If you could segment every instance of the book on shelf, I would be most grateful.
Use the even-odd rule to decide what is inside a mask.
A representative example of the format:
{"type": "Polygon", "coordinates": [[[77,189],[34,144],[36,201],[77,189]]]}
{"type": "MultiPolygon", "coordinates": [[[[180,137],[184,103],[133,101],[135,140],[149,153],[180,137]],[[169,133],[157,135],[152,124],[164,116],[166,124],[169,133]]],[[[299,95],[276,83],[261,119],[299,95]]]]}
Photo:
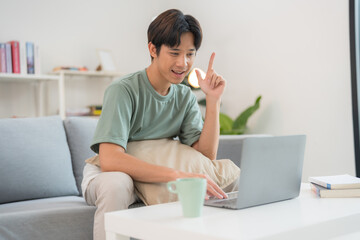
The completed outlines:
{"type": "Polygon", "coordinates": [[[66,111],[66,116],[99,116],[101,115],[102,107],[101,105],[91,105],[91,106],[84,108],[67,108],[66,111]]]}
{"type": "Polygon", "coordinates": [[[32,42],[26,41],[21,41],[13,40],[15,41],[10,41],[6,43],[0,43],[0,72],[8,73],[23,74],[41,74],[41,70],[40,49],[38,45],[32,42]]]}
{"type": "Polygon", "coordinates": [[[309,182],[314,183],[328,189],[353,189],[360,188],[360,178],[355,177],[348,174],[343,174],[345,175],[322,176],[316,177],[309,177],[309,182]]]}
{"type": "Polygon", "coordinates": [[[100,116],[102,111],[102,105],[91,105],[90,107],[89,105],[91,115],[94,116],[100,116]]]}
{"type": "Polygon", "coordinates": [[[2,73],[6,73],[6,50],[5,45],[4,43],[0,43],[0,72],[2,73]]]}
{"type": "Polygon", "coordinates": [[[26,42],[26,57],[27,73],[29,74],[33,74],[35,73],[34,68],[34,43],[30,42],[26,42]]]}
{"type": "Polygon", "coordinates": [[[26,57],[27,59],[26,54],[27,54],[26,51],[26,42],[24,41],[19,41],[20,57],[20,73],[23,74],[27,74],[27,68],[26,57]]]}
{"type": "Polygon", "coordinates": [[[38,44],[34,43],[34,68],[35,74],[37,74],[38,75],[42,73],[41,66],[40,52],[40,48],[38,44]]]}
{"type": "Polygon", "coordinates": [[[5,47],[6,63],[7,73],[11,73],[13,72],[12,67],[12,61],[11,44],[9,43],[5,43],[5,47]]]}
{"type": "Polygon", "coordinates": [[[15,73],[19,74],[20,72],[20,54],[19,41],[10,41],[9,43],[11,44],[12,62],[13,73],[15,73]]]}
{"type": "Polygon", "coordinates": [[[318,185],[314,183],[310,183],[311,189],[318,197],[325,198],[343,198],[360,197],[360,188],[350,189],[328,189],[322,186],[318,185]]]}

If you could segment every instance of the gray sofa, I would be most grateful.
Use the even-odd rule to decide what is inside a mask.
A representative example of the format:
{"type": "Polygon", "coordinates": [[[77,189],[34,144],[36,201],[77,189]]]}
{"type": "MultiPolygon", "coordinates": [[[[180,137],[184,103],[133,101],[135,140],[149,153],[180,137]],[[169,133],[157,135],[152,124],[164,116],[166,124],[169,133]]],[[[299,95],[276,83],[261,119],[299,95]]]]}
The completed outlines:
{"type": "MultiPolygon", "coordinates": [[[[92,239],[93,221],[95,207],[87,205],[81,195],[81,185],[84,160],[94,155],[89,147],[97,123],[97,119],[77,117],[69,118],[63,121],[57,116],[50,117],[13,119],[0,119],[0,240],[20,239],[35,240],[48,239],[55,240],[59,239],[73,240],[92,239]]],[[[238,164],[234,150],[239,149],[239,141],[233,141],[246,136],[239,136],[235,137],[221,137],[218,154],[218,158],[230,158],[238,164]]],[[[136,203],[130,207],[144,206],[142,203],[136,203]]]]}

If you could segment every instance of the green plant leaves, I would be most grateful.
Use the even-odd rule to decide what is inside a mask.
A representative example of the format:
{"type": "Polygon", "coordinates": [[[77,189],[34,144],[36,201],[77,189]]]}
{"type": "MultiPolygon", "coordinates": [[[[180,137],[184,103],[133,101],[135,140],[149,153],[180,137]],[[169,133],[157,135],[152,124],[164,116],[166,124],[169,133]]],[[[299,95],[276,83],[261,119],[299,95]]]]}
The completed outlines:
{"type": "Polygon", "coordinates": [[[249,107],[245,110],[233,121],[228,115],[222,113],[221,112],[219,117],[220,121],[220,134],[225,135],[235,135],[242,134],[244,133],[246,129],[246,125],[249,118],[255,111],[259,109],[260,105],[261,96],[259,96],[256,100],[254,104],[254,105],[249,107]]]}
{"type": "Polygon", "coordinates": [[[244,133],[245,129],[233,129],[231,130],[225,130],[221,131],[220,129],[220,134],[223,135],[239,135],[244,133]]]}
{"type": "Polygon", "coordinates": [[[223,113],[220,113],[219,117],[220,125],[220,132],[223,131],[223,132],[226,131],[231,131],[232,129],[233,124],[233,120],[227,115],[223,113]]]}
{"type": "Polygon", "coordinates": [[[259,109],[260,105],[261,96],[259,96],[256,100],[254,105],[249,107],[238,116],[234,122],[233,127],[234,129],[238,129],[246,127],[247,122],[250,116],[258,109],[259,109]]]}

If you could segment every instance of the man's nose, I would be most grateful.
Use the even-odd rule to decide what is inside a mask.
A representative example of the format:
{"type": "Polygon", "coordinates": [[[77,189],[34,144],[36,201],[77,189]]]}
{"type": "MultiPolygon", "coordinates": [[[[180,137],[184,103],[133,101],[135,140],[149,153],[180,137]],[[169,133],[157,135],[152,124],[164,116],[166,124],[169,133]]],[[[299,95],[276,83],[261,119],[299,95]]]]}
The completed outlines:
{"type": "Polygon", "coordinates": [[[188,63],[187,64],[187,60],[186,55],[180,55],[177,59],[177,65],[178,67],[182,67],[182,68],[186,67],[188,63]]]}

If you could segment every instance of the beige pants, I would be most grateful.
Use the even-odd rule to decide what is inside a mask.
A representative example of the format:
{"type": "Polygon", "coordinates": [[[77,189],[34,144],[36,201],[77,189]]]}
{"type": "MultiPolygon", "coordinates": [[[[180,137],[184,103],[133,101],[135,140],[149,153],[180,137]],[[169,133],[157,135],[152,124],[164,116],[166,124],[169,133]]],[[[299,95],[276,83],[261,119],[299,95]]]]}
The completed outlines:
{"type": "MultiPolygon", "coordinates": [[[[127,174],[120,172],[101,172],[99,168],[93,165],[86,164],[84,170],[84,175],[82,187],[84,190],[84,197],[88,205],[93,205],[97,207],[94,218],[93,240],[105,240],[104,215],[106,212],[115,211],[126,209],[133,203],[139,200],[134,191],[134,186],[132,178],[127,174]]],[[[222,190],[226,192],[236,191],[238,188],[238,178],[231,184],[222,190]]]]}
{"type": "MultiPolygon", "coordinates": [[[[94,218],[93,240],[105,240],[104,217],[104,213],[118,210],[127,209],[129,205],[133,203],[138,200],[134,192],[134,187],[132,179],[129,175],[121,172],[99,172],[96,177],[91,180],[87,186],[84,196],[87,204],[96,206],[97,208],[94,218]]],[[[84,171],[84,176],[86,176],[87,169],[85,166],[84,171]]]]}

